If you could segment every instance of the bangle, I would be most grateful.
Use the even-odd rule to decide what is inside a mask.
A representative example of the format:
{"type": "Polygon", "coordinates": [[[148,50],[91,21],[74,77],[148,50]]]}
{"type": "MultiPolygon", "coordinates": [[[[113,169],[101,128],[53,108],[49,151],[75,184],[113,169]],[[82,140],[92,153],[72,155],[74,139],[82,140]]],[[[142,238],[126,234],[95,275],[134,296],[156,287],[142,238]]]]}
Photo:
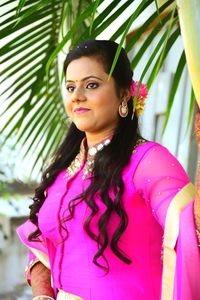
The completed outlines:
{"type": "Polygon", "coordinates": [[[37,296],[32,299],[33,300],[55,300],[55,299],[49,296],[45,295],[39,295],[41,296],[37,296]]]}

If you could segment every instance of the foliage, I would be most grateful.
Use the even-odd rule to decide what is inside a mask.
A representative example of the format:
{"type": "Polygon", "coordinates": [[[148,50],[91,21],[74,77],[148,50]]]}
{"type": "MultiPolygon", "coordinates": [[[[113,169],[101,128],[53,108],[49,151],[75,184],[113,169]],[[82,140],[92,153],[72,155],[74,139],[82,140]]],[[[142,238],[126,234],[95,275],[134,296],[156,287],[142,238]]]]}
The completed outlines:
{"type": "MultiPolygon", "coordinates": [[[[60,143],[66,130],[67,122],[62,122],[66,119],[62,99],[62,72],[59,68],[59,53],[63,53],[81,41],[88,38],[98,38],[110,25],[115,24],[115,32],[110,34],[109,39],[119,41],[121,47],[126,41],[125,48],[128,54],[146,31],[147,36],[131,62],[132,67],[135,68],[153,41],[159,37],[157,44],[141,74],[141,80],[149,72],[147,83],[150,88],[169,52],[180,35],[179,21],[175,1],[171,0],[164,1],[162,6],[155,0],[143,0],[139,1],[127,0],[99,1],[85,0],[74,1],[68,0],[22,0],[18,1],[10,0],[4,0],[0,5],[0,9],[5,12],[1,15],[2,19],[0,37],[3,41],[3,46],[0,51],[2,59],[1,78],[1,96],[6,100],[2,103],[0,118],[8,118],[0,132],[6,134],[5,141],[14,135],[16,136],[16,144],[20,144],[24,152],[24,157],[35,154],[32,170],[40,163],[40,157],[44,162],[60,143]],[[148,8],[152,8],[152,13],[134,33],[127,41],[127,34],[133,25],[144,13],[148,8]],[[116,23],[116,21],[125,10],[129,11],[129,17],[122,22],[116,23]]],[[[186,61],[184,51],[177,66],[172,86],[167,116],[168,118],[186,61]]],[[[113,66],[115,64],[120,51],[119,46],[113,66]]],[[[192,113],[193,106],[191,104],[190,117],[192,113]]],[[[192,104],[195,98],[191,97],[192,104]]]]}

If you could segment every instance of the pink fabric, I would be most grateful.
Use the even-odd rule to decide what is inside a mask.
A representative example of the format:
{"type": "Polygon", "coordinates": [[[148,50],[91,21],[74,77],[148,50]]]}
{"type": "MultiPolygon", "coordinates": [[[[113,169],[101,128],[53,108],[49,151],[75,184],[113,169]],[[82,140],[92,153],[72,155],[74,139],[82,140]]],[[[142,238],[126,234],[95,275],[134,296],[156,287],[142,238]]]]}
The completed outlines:
{"type": "MultiPolygon", "coordinates": [[[[39,238],[41,242],[30,242],[28,239],[29,234],[36,230],[36,228],[34,224],[28,220],[28,221],[19,227],[17,228],[17,232],[21,240],[27,247],[34,248],[48,255],[48,252],[45,238],[44,238],[42,234],[39,238]]],[[[30,249],[28,252],[28,256],[27,267],[29,268],[32,261],[35,261],[37,258],[32,252],[30,249]]],[[[27,275],[27,280],[29,284],[31,284],[30,279],[30,270],[27,275]]]]}
{"type": "MultiPolygon", "coordinates": [[[[108,246],[104,252],[109,262],[110,270],[107,276],[100,268],[93,264],[92,259],[97,250],[96,242],[90,239],[83,228],[83,223],[90,210],[83,201],[76,208],[74,218],[66,223],[69,234],[68,239],[63,243],[61,238],[66,236],[65,230],[60,231],[58,219],[67,214],[67,205],[70,200],[82,192],[89,184],[89,178],[82,180],[84,163],[78,172],[72,178],[66,178],[66,171],[61,172],[53,184],[49,187],[47,198],[39,213],[39,225],[42,232],[43,243],[31,243],[27,241],[27,234],[31,231],[30,222],[26,223],[19,228],[18,232],[26,246],[34,247],[49,254],[55,290],[60,288],[67,292],[77,295],[87,300],[160,300],[161,290],[162,264],[161,258],[163,230],[167,209],[170,202],[177,192],[189,182],[187,175],[176,159],[171,155],[167,149],[153,142],[148,142],[137,147],[136,151],[132,156],[129,165],[124,169],[123,176],[125,187],[123,198],[124,206],[128,215],[129,221],[128,226],[120,241],[120,247],[133,262],[129,265],[125,264],[114,255],[108,246]]],[[[181,216],[180,234],[177,245],[177,262],[175,291],[173,300],[199,300],[200,288],[197,281],[200,276],[200,257],[194,225],[192,204],[184,210],[181,216]]],[[[91,225],[95,233],[97,229],[97,224],[99,217],[105,209],[99,198],[96,198],[100,211],[94,219],[91,225]]],[[[119,221],[118,216],[113,213],[108,229],[109,240],[119,221]]]]}

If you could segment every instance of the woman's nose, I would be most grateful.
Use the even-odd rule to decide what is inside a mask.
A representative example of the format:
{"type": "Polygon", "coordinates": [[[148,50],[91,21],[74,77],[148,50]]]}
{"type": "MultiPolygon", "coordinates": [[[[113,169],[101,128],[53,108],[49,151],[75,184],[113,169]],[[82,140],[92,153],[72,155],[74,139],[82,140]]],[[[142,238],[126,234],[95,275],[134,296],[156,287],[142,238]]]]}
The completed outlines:
{"type": "Polygon", "coordinates": [[[79,88],[75,88],[72,94],[72,101],[84,101],[86,99],[83,89],[79,88]]]}

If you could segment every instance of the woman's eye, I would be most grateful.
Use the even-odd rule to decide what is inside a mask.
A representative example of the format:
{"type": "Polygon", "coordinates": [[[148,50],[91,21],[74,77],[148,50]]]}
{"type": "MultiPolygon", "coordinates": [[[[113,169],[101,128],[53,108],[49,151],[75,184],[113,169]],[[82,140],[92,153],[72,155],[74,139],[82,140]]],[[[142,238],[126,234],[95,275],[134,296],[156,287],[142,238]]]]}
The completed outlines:
{"type": "Polygon", "coordinates": [[[70,93],[74,91],[74,87],[72,86],[67,86],[66,88],[69,93],[70,91],[70,93]]]}
{"type": "Polygon", "coordinates": [[[94,89],[98,87],[99,86],[98,83],[96,83],[92,82],[94,83],[89,83],[87,86],[87,88],[92,89],[94,89]]]}

